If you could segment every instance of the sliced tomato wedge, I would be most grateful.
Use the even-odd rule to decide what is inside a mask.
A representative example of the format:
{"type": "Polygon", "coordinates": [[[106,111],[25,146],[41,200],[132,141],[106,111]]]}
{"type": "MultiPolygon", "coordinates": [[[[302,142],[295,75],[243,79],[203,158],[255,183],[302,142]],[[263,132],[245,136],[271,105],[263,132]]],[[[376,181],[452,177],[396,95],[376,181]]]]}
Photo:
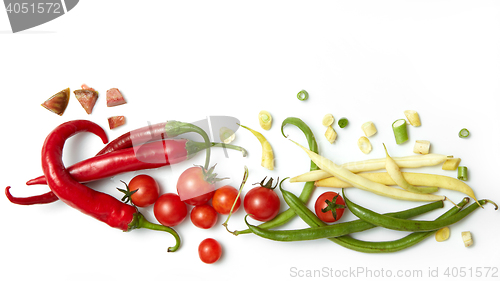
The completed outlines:
{"type": "Polygon", "coordinates": [[[108,118],[109,128],[112,129],[116,128],[117,127],[121,126],[125,124],[125,117],[123,116],[113,116],[108,118]]]}
{"type": "Polygon", "coordinates": [[[74,91],[76,98],[80,103],[87,113],[87,114],[91,114],[94,106],[98,97],[98,93],[94,90],[88,89],[79,89],[74,91]]]}
{"type": "Polygon", "coordinates": [[[62,116],[68,104],[70,96],[70,90],[71,89],[67,88],[63,90],[54,95],[48,99],[43,103],[41,105],[47,109],[61,116],[62,116]]]}
{"type": "Polygon", "coordinates": [[[110,107],[121,105],[126,103],[126,102],[123,96],[120,91],[116,88],[111,88],[106,92],[106,96],[107,106],[110,107]]]}

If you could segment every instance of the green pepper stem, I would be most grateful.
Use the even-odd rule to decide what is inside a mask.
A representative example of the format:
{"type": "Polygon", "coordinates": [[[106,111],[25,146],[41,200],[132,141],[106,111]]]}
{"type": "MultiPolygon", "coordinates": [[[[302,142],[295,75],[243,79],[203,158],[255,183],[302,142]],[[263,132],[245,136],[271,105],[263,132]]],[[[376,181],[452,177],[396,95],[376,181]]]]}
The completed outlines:
{"type": "MultiPolygon", "coordinates": [[[[186,148],[188,152],[188,156],[189,156],[193,155],[207,147],[205,143],[203,142],[188,141],[186,144],[186,148]]],[[[219,147],[226,148],[242,152],[244,158],[248,155],[248,154],[247,150],[242,147],[234,145],[215,142],[211,142],[209,147],[219,147]]]]}
{"type": "Polygon", "coordinates": [[[204,168],[208,171],[210,159],[210,151],[211,153],[210,146],[211,142],[207,134],[204,130],[197,126],[193,124],[177,121],[168,121],[165,125],[165,131],[169,137],[174,137],[184,133],[193,132],[200,134],[203,138],[205,142],[206,146],[206,158],[204,168]]]}
{"type": "Polygon", "coordinates": [[[167,232],[173,235],[176,241],[176,244],[172,247],[168,247],[168,252],[175,252],[180,246],[180,237],[176,231],[170,227],[162,225],[149,222],[141,213],[137,212],[134,216],[134,221],[130,224],[133,224],[130,229],[140,228],[144,228],[152,230],[161,231],[167,232]]]}

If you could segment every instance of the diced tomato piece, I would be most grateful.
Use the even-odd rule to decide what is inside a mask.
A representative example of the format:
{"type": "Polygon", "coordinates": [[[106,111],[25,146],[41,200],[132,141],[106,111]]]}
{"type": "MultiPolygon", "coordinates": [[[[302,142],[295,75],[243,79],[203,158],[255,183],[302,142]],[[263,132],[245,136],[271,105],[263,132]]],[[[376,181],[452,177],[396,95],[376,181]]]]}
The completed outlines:
{"type": "Polygon", "coordinates": [[[86,89],[80,89],[74,91],[75,96],[87,113],[87,114],[91,114],[94,106],[98,97],[98,93],[94,90],[86,89]]]}
{"type": "Polygon", "coordinates": [[[109,89],[106,93],[106,97],[107,105],[108,107],[117,106],[123,104],[127,103],[126,102],[121,93],[117,88],[111,88],[113,89],[109,89]]]}
{"type": "Polygon", "coordinates": [[[125,124],[125,117],[123,116],[115,116],[108,118],[108,121],[110,129],[113,129],[117,127],[121,126],[125,124]]]}
{"type": "Polygon", "coordinates": [[[70,95],[70,90],[71,89],[67,88],[63,90],[54,95],[48,99],[43,103],[41,105],[47,109],[61,116],[64,112],[67,107],[69,101],[70,95]]]}

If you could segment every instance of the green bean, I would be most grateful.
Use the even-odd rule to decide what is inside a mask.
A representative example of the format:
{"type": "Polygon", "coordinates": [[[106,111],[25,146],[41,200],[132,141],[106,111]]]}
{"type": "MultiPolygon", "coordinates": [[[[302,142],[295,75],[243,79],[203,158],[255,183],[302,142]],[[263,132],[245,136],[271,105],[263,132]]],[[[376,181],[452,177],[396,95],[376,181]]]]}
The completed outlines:
{"type": "MultiPolygon", "coordinates": [[[[346,205],[354,215],[361,219],[371,223],[375,225],[394,230],[402,231],[421,232],[436,230],[455,223],[459,221],[471,213],[479,207],[479,204],[475,204],[471,205],[464,210],[446,218],[432,221],[416,220],[393,218],[367,209],[354,203],[348,199],[343,190],[343,195],[346,205]]],[[[495,203],[489,200],[484,200],[485,203],[491,203],[495,205],[497,210],[499,208],[495,203]]]]}
{"type": "MultiPolygon", "coordinates": [[[[422,241],[433,234],[437,231],[430,231],[428,232],[415,232],[408,235],[399,239],[392,241],[384,241],[380,242],[364,241],[356,239],[349,235],[338,237],[338,244],[347,248],[361,252],[370,253],[396,252],[410,247],[422,241]]],[[[459,212],[463,206],[469,202],[469,198],[465,197],[460,203],[453,207],[444,214],[437,218],[436,220],[444,219],[459,212]]]]}
{"type": "MultiPolygon", "coordinates": [[[[337,237],[327,238],[331,241],[339,245],[352,250],[369,253],[394,252],[405,249],[418,243],[434,233],[433,231],[431,232],[421,232],[409,234],[410,235],[394,241],[378,242],[371,242],[358,240],[348,235],[337,237]]],[[[313,212],[308,209],[306,205],[302,202],[292,193],[282,189],[284,201],[310,226],[313,227],[319,227],[327,225],[319,219],[313,212]]],[[[384,215],[402,218],[408,218],[419,215],[426,211],[423,207],[434,206],[434,209],[438,208],[440,203],[442,207],[443,200],[431,203],[404,211],[393,213],[388,213],[384,215]]],[[[461,210],[462,207],[469,202],[469,198],[465,197],[462,201],[440,217],[438,219],[451,215],[461,210]]]]}
{"type": "MultiPolygon", "coordinates": [[[[348,234],[363,231],[375,227],[374,225],[362,220],[358,220],[330,225],[324,225],[320,227],[313,227],[304,229],[288,230],[268,230],[255,226],[251,225],[245,220],[250,229],[253,233],[265,238],[278,241],[298,241],[319,239],[342,236],[348,234]]],[[[443,201],[439,201],[405,211],[406,215],[419,214],[444,206],[443,201]]],[[[315,215],[311,213],[307,215],[307,207],[297,210],[297,214],[300,216],[306,215],[310,219],[314,220],[315,215]]],[[[284,198],[287,203],[290,202],[291,193],[283,190],[280,185],[284,198]]],[[[304,203],[297,198],[294,203],[290,203],[290,207],[293,204],[302,204],[304,203]]],[[[401,213],[392,214],[397,217],[402,215],[401,213]]]]}
{"type": "MultiPolygon", "coordinates": [[[[284,126],[288,124],[294,125],[298,127],[304,134],[307,140],[309,147],[310,151],[318,152],[318,146],[314,135],[310,128],[307,125],[307,124],[300,119],[295,117],[287,117],[282,123],[281,130],[282,134],[286,137],[283,131],[284,126]]],[[[287,210],[280,213],[275,218],[270,221],[260,224],[259,227],[267,229],[277,227],[282,225],[291,220],[296,215],[294,211],[288,208],[287,210]]],[[[303,202],[307,202],[309,199],[315,188],[314,181],[309,181],[304,184],[304,187],[299,197],[303,202]]],[[[245,229],[247,230],[234,231],[233,235],[252,233],[251,229],[245,229]]],[[[317,166],[312,160],[310,166],[310,171],[318,170],[317,166]]]]}

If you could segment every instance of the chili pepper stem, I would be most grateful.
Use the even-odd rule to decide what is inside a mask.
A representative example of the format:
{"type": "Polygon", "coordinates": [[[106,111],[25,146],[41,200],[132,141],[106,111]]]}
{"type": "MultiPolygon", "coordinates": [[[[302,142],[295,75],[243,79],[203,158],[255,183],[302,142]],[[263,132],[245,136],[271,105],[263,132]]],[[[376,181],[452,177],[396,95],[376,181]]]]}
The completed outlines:
{"type": "Polygon", "coordinates": [[[237,231],[231,231],[229,230],[227,225],[230,218],[232,214],[234,208],[240,196],[242,190],[248,178],[249,173],[248,170],[247,166],[244,166],[245,171],[243,177],[243,179],[240,185],[240,187],[237,195],[234,201],[230,211],[226,220],[222,225],[226,228],[226,230],[236,236],[239,235],[235,232],[237,231]]]}
{"type": "Polygon", "coordinates": [[[173,235],[176,241],[176,244],[172,247],[168,247],[168,252],[175,252],[180,246],[180,237],[177,232],[173,229],[167,226],[162,225],[149,222],[141,213],[137,212],[134,216],[134,220],[130,223],[129,228],[127,231],[134,230],[132,229],[144,228],[152,230],[161,231],[167,232],[173,235]]]}
{"type": "MultiPolygon", "coordinates": [[[[225,149],[226,148],[239,151],[242,152],[244,158],[248,155],[248,154],[247,150],[242,147],[234,145],[215,142],[211,142],[209,147],[221,147],[225,149]]],[[[206,143],[202,142],[197,142],[191,141],[187,143],[187,150],[189,151],[188,154],[194,154],[202,150],[207,148],[207,147],[206,143]]]]}
{"type": "Polygon", "coordinates": [[[170,121],[165,124],[165,131],[169,135],[175,136],[186,133],[190,132],[194,132],[200,134],[203,138],[205,142],[207,147],[206,152],[206,156],[204,168],[208,170],[209,168],[210,157],[211,153],[210,146],[210,140],[207,134],[204,130],[197,126],[193,124],[177,121],[170,121]]]}

